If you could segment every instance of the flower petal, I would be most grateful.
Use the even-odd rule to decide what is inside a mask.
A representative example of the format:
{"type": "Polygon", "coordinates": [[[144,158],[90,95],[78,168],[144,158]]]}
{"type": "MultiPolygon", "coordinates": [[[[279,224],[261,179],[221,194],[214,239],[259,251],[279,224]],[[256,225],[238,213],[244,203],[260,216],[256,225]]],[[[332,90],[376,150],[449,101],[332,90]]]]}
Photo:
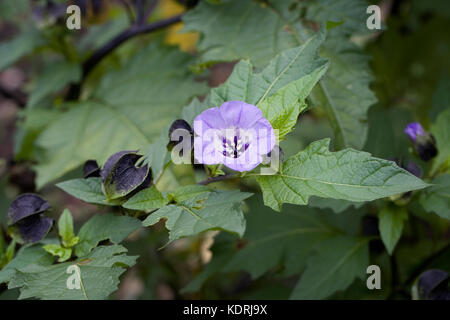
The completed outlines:
{"type": "Polygon", "coordinates": [[[270,123],[267,119],[264,118],[259,120],[253,127],[257,132],[257,143],[258,149],[257,151],[260,155],[269,153],[274,147],[276,143],[276,138],[275,133],[270,123]]]}
{"type": "Polygon", "coordinates": [[[225,121],[228,128],[235,127],[245,128],[249,128],[256,122],[263,117],[261,110],[255,106],[241,101],[230,101],[223,103],[220,107],[220,112],[221,116],[225,121]]]}
{"type": "Polygon", "coordinates": [[[206,130],[211,129],[221,129],[226,128],[226,124],[220,113],[219,108],[214,107],[204,111],[194,119],[194,132],[198,135],[202,135],[206,130]]]}

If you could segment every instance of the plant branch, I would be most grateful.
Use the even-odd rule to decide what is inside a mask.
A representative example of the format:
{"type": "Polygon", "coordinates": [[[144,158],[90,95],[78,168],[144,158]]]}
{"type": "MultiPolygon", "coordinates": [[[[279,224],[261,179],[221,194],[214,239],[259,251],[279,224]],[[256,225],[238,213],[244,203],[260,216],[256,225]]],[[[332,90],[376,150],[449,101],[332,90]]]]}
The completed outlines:
{"type": "Polygon", "coordinates": [[[95,67],[109,54],[123,43],[133,37],[139,35],[153,32],[161,29],[181,21],[182,14],[181,14],[146,25],[133,25],[128,28],[105,44],[95,52],[83,63],[82,70],[82,78],[80,82],[70,87],[67,97],[67,100],[74,100],[78,98],[81,90],[81,85],[86,78],[95,67]]]}

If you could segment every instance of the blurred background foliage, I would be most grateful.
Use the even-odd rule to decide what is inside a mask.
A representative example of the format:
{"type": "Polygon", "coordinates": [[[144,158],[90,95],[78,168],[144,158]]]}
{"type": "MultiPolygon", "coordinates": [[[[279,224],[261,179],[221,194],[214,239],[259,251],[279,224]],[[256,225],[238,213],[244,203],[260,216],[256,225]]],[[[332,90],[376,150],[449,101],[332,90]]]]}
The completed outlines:
{"type": "MultiPolygon", "coordinates": [[[[71,1],[85,6],[81,31],[70,31],[65,26],[65,7],[69,1],[0,0],[0,172],[0,223],[4,228],[7,208],[17,194],[38,191],[51,202],[55,219],[65,207],[71,209],[77,227],[98,211],[98,207],[78,201],[47,182],[82,176],[80,166],[85,159],[77,154],[87,148],[101,162],[112,153],[129,146],[125,140],[133,134],[121,124],[104,104],[119,108],[126,104],[128,116],[138,121],[144,137],[138,147],[144,148],[150,142],[146,137],[159,135],[171,120],[178,117],[182,108],[192,96],[205,94],[208,87],[216,87],[227,79],[238,57],[233,56],[225,62],[208,64],[198,59],[202,36],[195,32],[180,33],[184,23],[177,23],[157,32],[133,37],[111,52],[87,75],[82,64],[88,57],[127,27],[133,18],[133,1],[71,1]],[[70,121],[80,116],[91,128],[82,136],[74,136],[70,121]],[[82,79],[83,85],[78,101],[68,99],[82,79]],[[149,100],[155,105],[152,114],[140,120],[149,100]],[[81,138],[86,144],[72,153],[71,144],[81,138]],[[103,147],[92,152],[91,138],[103,147]],[[129,74],[144,76],[133,82],[129,74]],[[61,116],[69,118],[64,123],[56,122],[61,116]],[[96,129],[107,133],[98,139],[96,129]]],[[[287,206],[281,215],[264,206],[259,196],[255,196],[246,202],[247,231],[243,240],[225,233],[211,232],[180,240],[160,251],[167,240],[166,230],[162,224],[133,233],[125,243],[131,254],[140,256],[137,265],[124,275],[119,290],[111,297],[120,299],[235,298],[258,299],[285,299],[289,297],[301,272],[308,268],[301,256],[313,253],[316,238],[295,233],[295,228],[322,224],[326,231],[315,237],[327,237],[328,232],[379,236],[377,215],[385,200],[358,206],[338,201],[314,199],[309,207],[287,206]]],[[[418,120],[429,130],[439,113],[449,107],[450,95],[450,3],[446,0],[385,0],[377,3],[382,7],[383,31],[368,33],[356,23],[349,28],[354,43],[368,56],[373,78],[370,87],[377,101],[368,110],[368,137],[362,149],[382,158],[416,162],[426,173],[429,165],[411,154],[410,145],[403,131],[407,123],[418,120]]],[[[370,242],[370,262],[382,266],[382,290],[367,291],[364,280],[356,279],[350,287],[330,297],[340,299],[361,299],[410,298],[410,287],[421,271],[432,267],[450,271],[450,231],[448,221],[423,209],[416,198],[407,204],[409,219],[393,255],[389,256],[378,238],[370,242]]],[[[296,128],[281,145],[286,157],[306,147],[311,141],[333,136],[333,129],[326,117],[326,108],[311,108],[299,118],[296,128]]],[[[197,1],[160,0],[157,5],[147,21],[154,22],[191,10],[197,1]]],[[[169,171],[158,184],[164,190],[194,182],[199,173],[188,166],[179,166],[169,171]]],[[[259,192],[256,183],[247,179],[238,186],[243,191],[259,192]]],[[[0,295],[2,299],[17,298],[17,291],[6,291],[0,295]]],[[[231,189],[234,182],[222,182],[218,187],[231,189]]],[[[311,1],[299,1],[300,5],[309,6],[311,1]]],[[[312,98],[309,105],[321,104],[312,98]]],[[[346,76],[345,69],[335,76],[346,76]]],[[[366,15],[358,17],[365,24],[366,15]]],[[[263,66],[265,57],[257,59],[263,66]]]]}

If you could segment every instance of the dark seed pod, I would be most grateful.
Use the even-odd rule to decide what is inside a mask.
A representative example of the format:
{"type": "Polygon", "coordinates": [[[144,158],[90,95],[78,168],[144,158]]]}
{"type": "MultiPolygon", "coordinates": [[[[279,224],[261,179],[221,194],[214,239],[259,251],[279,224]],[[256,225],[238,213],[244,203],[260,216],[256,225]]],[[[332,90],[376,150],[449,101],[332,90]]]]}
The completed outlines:
{"type": "Polygon", "coordinates": [[[102,182],[104,182],[111,171],[113,167],[120,158],[124,155],[128,153],[136,153],[137,151],[138,150],[133,151],[129,150],[123,150],[125,151],[120,151],[110,156],[105,163],[100,173],[102,180],[102,182]]]}
{"type": "Polygon", "coordinates": [[[38,195],[34,194],[22,194],[15,199],[10,206],[8,212],[8,224],[11,225],[30,216],[42,213],[50,208],[50,206],[47,201],[42,198],[38,195]]]}
{"type": "Polygon", "coordinates": [[[450,281],[449,275],[447,272],[437,269],[431,269],[424,272],[420,277],[418,281],[418,290],[419,298],[425,300],[450,300],[450,291],[448,287],[449,279],[450,281]]]}
{"type": "Polygon", "coordinates": [[[193,130],[189,124],[189,123],[182,119],[178,119],[173,122],[169,129],[169,142],[167,146],[167,148],[170,152],[172,150],[174,146],[182,142],[183,140],[183,136],[179,136],[180,131],[178,130],[184,130],[180,132],[182,133],[186,136],[190,136],[191,141],[190,142],[191,148],[193,147],[194,139],[194,134],[193,130]],[[174,134],[175,130],[177,130],[176,135],[174,134]]]}
{"type": "Polygon", "coordinates": [[[121,151],[111,156],[107,161],[101,173],[103,184],[103,189],[107,198],[111,200],[129,196],[149,186],[152,180],[151,171],[148,165],[140,166],[136,166],[137,162],[142,156],[133,151],[121,151]]]}
{"type": "Polygon", "coordinates": [[[19,221],[16,225],[20,235],[21,239],[26,243],[33,243],[38,242],[44,238],[50,230],[53,223],[53,219],[40,215],[35,215],[23,220],[19,221]]]}
{"type": "Polygon", "coordinates": [[[87,160],[84,165],[83,168],[83,177],[86,179],[92,177],[100,177],[100,169],[96,161],[94,160],[87,160]]]}
{"type": "Polygon", "coordinates": [[[11,205],[8,211],[8,224],[10,232],[19,243],[33,243],[42,240],[52,227],[53,220],[42,215],[42,213],[50,208],[48,202],[37,195],[33,194],[23,194],[16,198],[11,205]]]}

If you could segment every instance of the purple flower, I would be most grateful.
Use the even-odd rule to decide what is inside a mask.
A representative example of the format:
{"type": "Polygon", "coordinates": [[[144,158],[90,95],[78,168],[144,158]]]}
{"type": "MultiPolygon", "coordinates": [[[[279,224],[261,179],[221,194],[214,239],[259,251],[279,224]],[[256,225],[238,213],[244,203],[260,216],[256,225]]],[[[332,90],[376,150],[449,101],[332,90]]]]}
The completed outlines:
{"type": "Polygon", "coordinates": [[[414,123],[409,123],[406,127],[404,131],[412,141],[415,150],[421,159],[425,161],[428,161],[435,157],[438,153],[436,146],[436,142],[432,134],[429,133],[424,130],[420,123],[416,122],[412,122],[414,123]]]}
{"type": "Polygon", "coordinates": [[[275,132],[268,120],[264,118],[260,109],[253,105],[240,101],[229,101],[222,104],[220,108],[216,107],[208,109],[203,112],[194,119],[194,131],[196,135],[194,141],[194,155],[196,160],[200,163],[210,165],[221,163],[234,170],[242,172],[251,170],[262,162],[262,156],[269,153],[275,145],[275,132]]]}
{"type": "Polygon", "coordinates": [[[417,135],[425,135],[425,131],[420,123],[416,122],[412,122],[407,125],[404,131],[407,136],[414,142],[416,141],[417,137],[417,135]]]}

